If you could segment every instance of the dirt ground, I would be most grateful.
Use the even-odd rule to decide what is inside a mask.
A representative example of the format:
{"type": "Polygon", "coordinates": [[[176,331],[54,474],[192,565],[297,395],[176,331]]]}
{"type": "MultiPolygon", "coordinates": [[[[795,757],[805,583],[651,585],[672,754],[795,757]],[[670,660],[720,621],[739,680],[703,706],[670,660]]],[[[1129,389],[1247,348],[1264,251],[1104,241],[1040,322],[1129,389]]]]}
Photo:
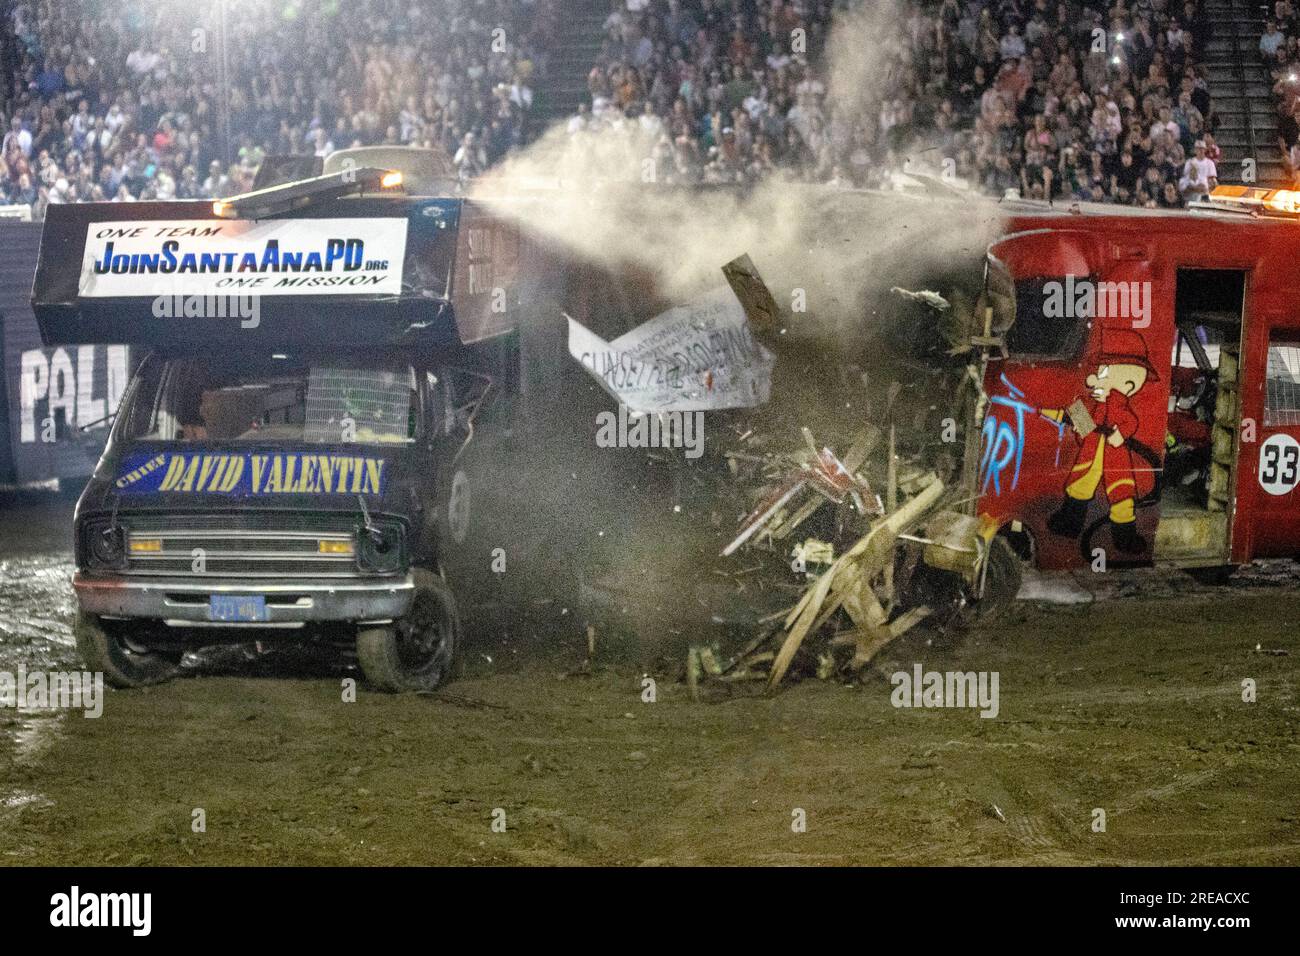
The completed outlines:
{"type": "MultiPolygon", "coordinates": [[[[0,709],[0,859],[9,864],[1300,864],[1300,585],[1289,569],[1261,568],[1233,586],[1214,588],[1148,573],[1113,573],[1100,601],[1078,607],[1019,605],[1006,620],[942,645],[921,627],[894,645],[856,685],[806,680],[767,698],[751,686],[690,701],[675,654],[634,666],[615,647],[584,669],[585,640],[570,640],[542,651],[497,637],[472,649],[467,676],[433,696],[382,696],[360,687],[354,704],[342,701],[341,682],[352,673],[309,655],[285,653],[209,660],[167,686],[108,694],[102,717],[0,709]],[[895,709],[888,675],[920,663],[927,670],[997,671],[1001,712],[989,720],[970,709],[895,709]],[[643,701],[643,669],[656,681],[655,702],[643,701]],[[1258,701],[1242,702],[1242,680],[1256,681],[1258,701]],[[206,833],[191,830],[197,808],[206,812],[206,833]],[[1097,808],[1105,811],[1105,832],[1092,829],[1097,808]]],[[[78,666],[71,644],[70,501],[27,493],[0,500],[0,669],[78,666]]]]}

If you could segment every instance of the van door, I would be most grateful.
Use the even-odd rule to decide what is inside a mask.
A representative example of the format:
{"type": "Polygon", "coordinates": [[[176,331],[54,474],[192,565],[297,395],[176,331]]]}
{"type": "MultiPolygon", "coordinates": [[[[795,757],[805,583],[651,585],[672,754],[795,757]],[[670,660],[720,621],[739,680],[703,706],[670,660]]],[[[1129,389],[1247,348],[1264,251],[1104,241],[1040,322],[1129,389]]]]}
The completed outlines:
{"type": "Polygon", "coordinates": [[[1238,457],[1237,436],[1240,419],[1241,347],[1248,275],[1245,270],[1181,267],[1176,270],[1175,329],[1170,375],[1164,463],[1159,495],[1161,515],[1153,555],[1156,562],[1187,566],[1214,566],[1228,564],[1238,457]]]}
{"type": "Polygon", "coordinates": [[[1269,328],[1264,361],[1255,367],[1264,369],[1263,382],[1256,377],[1250,390],[1257,395],[1262,391],[1262,413],[1256,421],[1256,441],[1242,441],[1241,472],[1243,476],[1239,507],[1248,508],[1252,533],[1249,553],[1238,555],[1241,561],[1256,557],[1287,556],[1300,553],[1300,453],[1300,329],[1269,328]]]}

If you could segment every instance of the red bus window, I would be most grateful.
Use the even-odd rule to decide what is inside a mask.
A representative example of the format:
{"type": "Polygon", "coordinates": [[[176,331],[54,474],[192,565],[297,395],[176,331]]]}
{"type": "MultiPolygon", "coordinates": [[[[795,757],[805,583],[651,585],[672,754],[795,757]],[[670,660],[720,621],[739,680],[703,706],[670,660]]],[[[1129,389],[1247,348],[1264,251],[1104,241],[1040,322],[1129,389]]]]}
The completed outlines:
{"type": "MultiPolygon", "coordinates": [[[[1017,281],[1015,285],[1015,319],[1005,337],[1008,352],[1019,358],[1070,359],[1077,357],[1086,338],[1090,315],[1081,313],[1072,293],[1075,283],[1064,278],[1031,278],[1017,281]]],[[[1080,277],[1080,285],[1093,281],[1088,277],[1080,277]]]]}
{"type": "Polygon", "coordinates": [[[1300,425],[1300,343],[1269,342],[1266,375],[1266,392],[1264,425],[1269,426],[1289,426],[1300,425]]]}

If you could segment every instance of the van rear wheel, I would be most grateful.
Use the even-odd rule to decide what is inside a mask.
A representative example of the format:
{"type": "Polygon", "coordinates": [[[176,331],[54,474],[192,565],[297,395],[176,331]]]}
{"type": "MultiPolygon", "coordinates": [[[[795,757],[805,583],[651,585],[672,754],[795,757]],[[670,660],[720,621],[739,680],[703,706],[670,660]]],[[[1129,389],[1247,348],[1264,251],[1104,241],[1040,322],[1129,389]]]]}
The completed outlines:
{"type": "Polygon", "coordinates": [[[107,683],[118,688],[131,688],[166,682],[176,675],[183,651],[150,647],[131,639],[129,635],[129,622],[101,620],[98,616],[79,611],[74,626],[74,635],[77,648],[84,663],[93,672],[102,672],[107,683]]]}
{"type": "Polygon", "coordinates": [[[433,690],[452,676],[461,640],[461,627],[456,603],[451,590],[442,578],[428,570],[418,569],[414,572],[416,588],[411,608],[405,616],[391,625],[364,628],[357,634],[357,657],[362,671],[368,682],[384,692],[433,690]]]}

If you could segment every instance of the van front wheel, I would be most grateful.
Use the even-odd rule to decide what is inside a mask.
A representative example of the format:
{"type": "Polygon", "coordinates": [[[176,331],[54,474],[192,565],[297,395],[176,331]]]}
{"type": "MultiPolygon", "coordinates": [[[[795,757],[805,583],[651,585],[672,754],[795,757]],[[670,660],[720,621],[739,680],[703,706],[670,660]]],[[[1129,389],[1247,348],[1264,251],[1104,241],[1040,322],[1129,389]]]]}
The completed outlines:
{"type": "Polygon", "coordinates": [[[983,594],[975,610],[975,618],[980,622],[990,621],[1008,610],[1014,603],[1022,583],[1023,563],[1008,539],[1001,534],[990,541],[987,555],[983,594]]]}
{"type": "Polygon", "coordinates": [[[129,622],[115,621],[103,621],[99,617],[79,611],[74,626],[74,637],[82,660],[92,672],[102,672],[107,683],[118,688],[132,688],[169,681],[176,674],[183,651],[151,648],[134,641],[128,636],[129,622]]]}
{"type": "Polygon", "coordinates": [[[362,671],[368,682],[380,690],[390,692],[433,690],[451,676],[461,639],[461,627],[455,600],[450,588],[442,578],[428,570],[416,569],[415,574],[416,589],[411,608],[405,616],[391,625],[360,629],[357,638],[357,657],[362,671]]]}

